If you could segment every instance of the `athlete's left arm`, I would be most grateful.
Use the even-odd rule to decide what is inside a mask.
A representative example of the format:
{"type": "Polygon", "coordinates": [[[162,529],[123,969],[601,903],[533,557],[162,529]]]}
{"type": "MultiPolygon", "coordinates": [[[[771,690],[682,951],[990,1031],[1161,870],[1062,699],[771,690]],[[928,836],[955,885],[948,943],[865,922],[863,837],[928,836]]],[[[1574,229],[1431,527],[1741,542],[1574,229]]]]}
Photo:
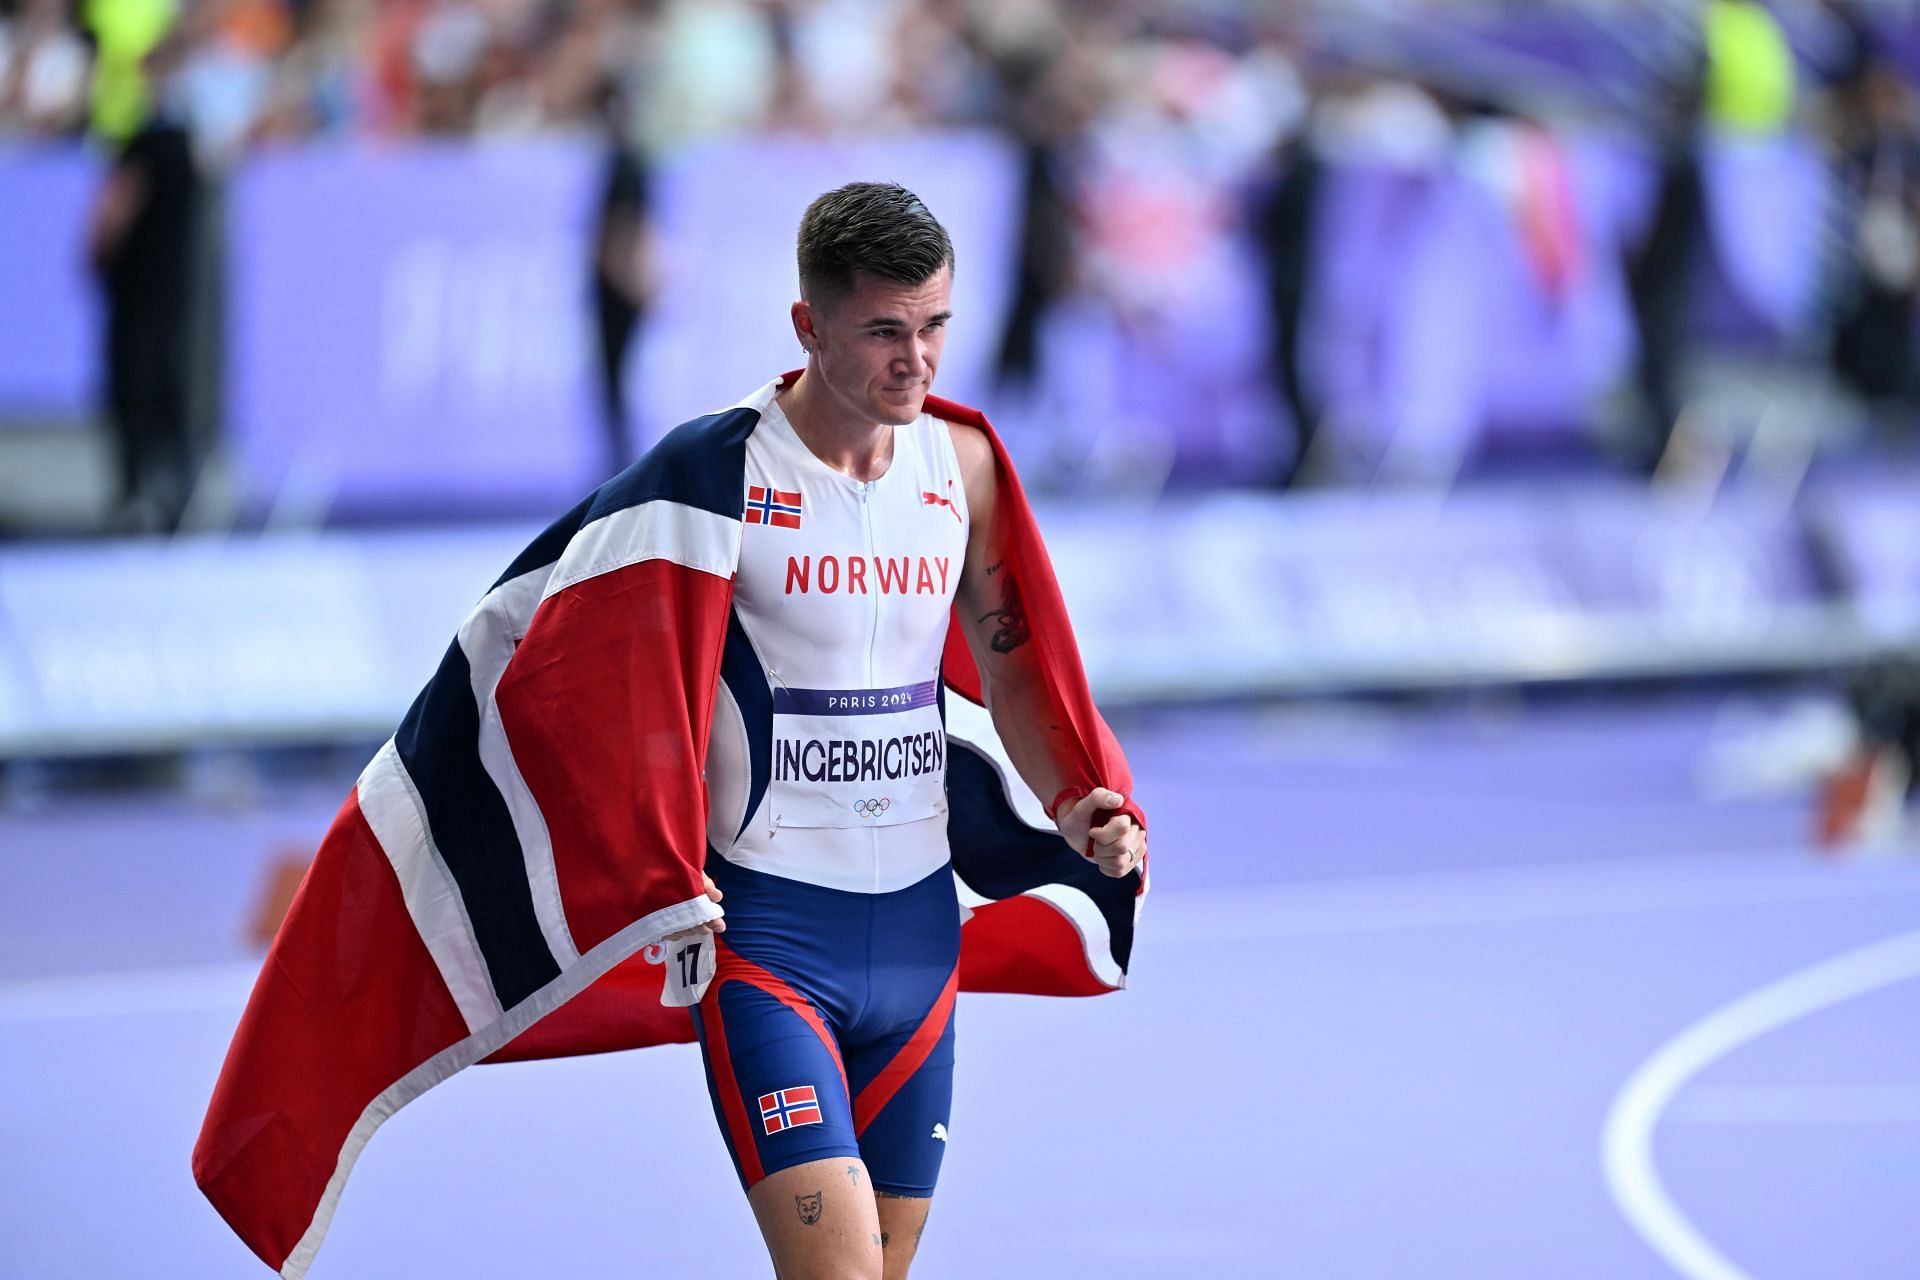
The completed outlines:
{"type": "MultiPolygon", "coordinates": [[[[949,424],[965,483],[970,523],[968,544],[957,590],[957,613],[980,675],[987,706],[1000,739],[1024,782],[1043,800],[1060,795],[1067,783],[1048,748],[1049,719],[1020,585],[998,540],[996,519],[997,473],[992,449],[983,433],[970,425],[949,424]]],[[[1136,869],[1145,857],[1145,831],[1128,814],[1108,815],[1125,803],[1125,797],[1110,788],[1098,787],[1051,816],[1068,843],[1096,861],[1104,873],[1118,877],[1136,869]]]]}

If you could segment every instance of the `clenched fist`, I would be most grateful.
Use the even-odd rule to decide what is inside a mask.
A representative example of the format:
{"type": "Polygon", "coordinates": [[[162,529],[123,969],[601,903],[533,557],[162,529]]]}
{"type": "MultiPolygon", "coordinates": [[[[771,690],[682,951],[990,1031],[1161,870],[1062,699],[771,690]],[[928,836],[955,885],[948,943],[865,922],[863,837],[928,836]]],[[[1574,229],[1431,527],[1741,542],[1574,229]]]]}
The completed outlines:
{"type": "Polygon", "coordinates": [[[1113,877],[1123,876],[1143,865],[1146,857],[1146,837],[1144,829],[1127,813],[1107,817],[1102,815],[1123,805],[1127,799],[1118,792],[1105,788],[1097,788],[1072,804],[1064,807],[1054,818],[1059,831],[1071,846],[1096,863],[1104,874],[1113,877]]]}

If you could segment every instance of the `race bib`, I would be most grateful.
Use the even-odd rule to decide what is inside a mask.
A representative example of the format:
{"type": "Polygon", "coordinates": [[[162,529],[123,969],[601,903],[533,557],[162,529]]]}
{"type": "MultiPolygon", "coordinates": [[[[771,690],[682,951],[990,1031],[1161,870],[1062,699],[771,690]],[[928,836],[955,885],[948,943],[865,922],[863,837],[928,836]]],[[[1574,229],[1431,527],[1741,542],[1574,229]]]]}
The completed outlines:
{"type": "Polygon", "coordinates": [[[947,742],[938,707],[938,681],[930,680],[919,684],[872,690],[825,690],[778,687],[774,690],[773,755],[767,812],[774,826],[833,828],[902,825],[946,813],[945,772],[947,742]]]}
{"type": "Polygon", "coordinates": [[[660,1002],[667,1007],[692,1007],[699,1004],[714,976],[716,960],[716,947],[710,930],[702,929],[685,939],[654,944],[645,949],[644,957],[648,963],[662,964],[666,967],[660,1002]]]}

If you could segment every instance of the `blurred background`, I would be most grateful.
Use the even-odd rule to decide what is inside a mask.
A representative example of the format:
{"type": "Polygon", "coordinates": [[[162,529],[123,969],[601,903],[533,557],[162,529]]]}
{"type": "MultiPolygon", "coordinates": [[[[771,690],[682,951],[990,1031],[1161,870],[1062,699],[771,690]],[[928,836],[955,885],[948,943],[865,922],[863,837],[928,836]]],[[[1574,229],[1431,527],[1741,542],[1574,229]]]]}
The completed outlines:
{"type": "MultiPolygon", "coordinates": [[[[991,414],[1035,493],[1096,689],[1133,757],[1157,856],[1132,993],[1084,1007],[978,998],[966,1006],[955,1148],[917,1275],[1913,1276],[1920,1273],[1920,941],[1909,800],[1920,741],[1920,5],[1904,0],[1135,0],[0,0],[0,1127],[0,1276],[244,1275],[253,1263],[191,1190],[186,1152],[259,954],[335,807],[493,577],[536,530],[682,420],[730,404],[800,360],[788,324],[795,225],[810,198],[849,179],[897,180],[923,195],[956,242],[955,319],[937,390],[991,414]],[[1125,1102],[1079,1084],[1119,1059],[1134,1071],[1125,1102]],[[1124,1210],[1093,1171],[1126,1170],[1124,1210]]],[[[750,1276],[763,1266],[684,1050],[470,1072],[418,1103],[369,1149],[316,1275],[517,1275],[661,1267],[750,1276]]]]}

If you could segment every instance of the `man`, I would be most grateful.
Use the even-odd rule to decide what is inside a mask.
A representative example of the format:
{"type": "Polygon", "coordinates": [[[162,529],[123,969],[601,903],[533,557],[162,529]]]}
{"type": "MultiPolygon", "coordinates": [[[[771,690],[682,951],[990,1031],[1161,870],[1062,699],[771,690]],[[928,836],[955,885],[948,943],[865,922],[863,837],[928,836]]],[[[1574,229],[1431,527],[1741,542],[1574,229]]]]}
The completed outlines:
{"type": "MultiPolygon", "coordinates": [[[[995,537],[996,460],[982,430],[930,416],[925,407],[946,338],[953,256],[946,232],[917,198],[900,187],[856,183],[822,196],[808,209],[799,232],[800,299],[790,313],[808,364],[800,378],[765,394],[763,417],[746,443],[749,504],[734,598],[737,638],[749,659],[724,670],[708,753],[710,876],[727,905],[719,974],[696,1013],[715,1111],[780,1277],[906,1275],[928,1213],[946,1138],[952,1067],[952,982],[959,959],[960,922],[949,860],[937,684],[950,615],[959,619],[984,683],[994,725],[1027,786],[1038,796],[1058,796],[1066,784],[1046,745],[1045,708],[1034,701],[1026,608],[995,537]],[[774,757],[769,781],[754,789],[748,762],[756,747],[774,757]],[[744,708],[771,687],[773,714],[754,717],[744,708]],[[782,1104],[802,1098],[798,1120],[782,1104]]],[[[1104,788],[1060,806],[1055,817],[1070,845],[1090,848],[1105,874],[1122,877],[1141,864],[1145,833],[1104,788]]]]}
{"type": "Polygon", "coordinates": [[[177,36],[159,46],[147,61],[156,96],[156,109],[121,148],[97,195],[90,220],[89,256],[104,292],[106,325],[106,410],[118,454],[119,488],[111,525],[116,532],[175,532],[191,496],[193,469],[187,422],[192,250],[200,179],[188,130],[174,118],[166,98],[185,49],[177,36]]]}
{"type": "Polygon", "coordinates": [[[592,252],[591,289],[597,330],[601,407],[610,475],[623,469],[634,459],[633,424],[627,401],[626,364],[634,340],[645,320],[654,288],[651,240],[651,175],[646,156],[632,140],[631,109],[619,81],[610,79],[601,89],[600,114],[604,139],[604,177],[592,252]]]}
{"type": "Polygon", "coordinates": [[[913,1258],[947,1138],[956,989],[1095,995],[1124,985],[1146,845],[1126,763],[1089,696],[1060,595],[1017,478],[983,416],[928,395],[944,341],[953,255],[945,230],[902,188],[855,183],[815,201],[800,230],[801,299],[791,311],[808,363],[725,411],[686,423],[533,541],[468,617],[439,670],[343,806],[275,940],[225,1064],[194,1157],[195,1180],[246,1242],[291,1280],[307,1270],[358,1152],[387,1115],[471,1062],[580,1053],[700,1038],[715,1112],[780,1277],[904,1277],[913,1258]]]}

